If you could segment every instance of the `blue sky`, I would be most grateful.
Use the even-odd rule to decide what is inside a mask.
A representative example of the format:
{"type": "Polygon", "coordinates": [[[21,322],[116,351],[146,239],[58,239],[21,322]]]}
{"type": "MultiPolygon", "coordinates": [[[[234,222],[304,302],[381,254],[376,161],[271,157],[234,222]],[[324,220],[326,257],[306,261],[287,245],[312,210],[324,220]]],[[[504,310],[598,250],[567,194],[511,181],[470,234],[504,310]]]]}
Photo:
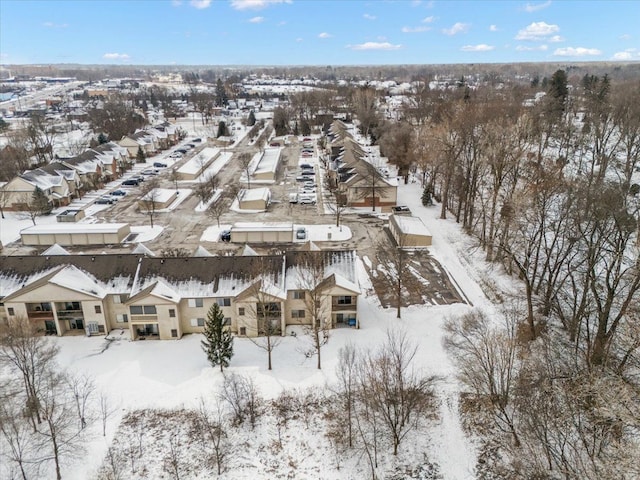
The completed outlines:
{"type": "Polygon", "coordinates": [[[487,1],[225,0],[83,0],[63,1],[0,0],[0,62],[4,64],[48,63],[120,64],[261,65],[304,65],[490,63],[494,62],[640,60],[640,1],[487,1]]]}

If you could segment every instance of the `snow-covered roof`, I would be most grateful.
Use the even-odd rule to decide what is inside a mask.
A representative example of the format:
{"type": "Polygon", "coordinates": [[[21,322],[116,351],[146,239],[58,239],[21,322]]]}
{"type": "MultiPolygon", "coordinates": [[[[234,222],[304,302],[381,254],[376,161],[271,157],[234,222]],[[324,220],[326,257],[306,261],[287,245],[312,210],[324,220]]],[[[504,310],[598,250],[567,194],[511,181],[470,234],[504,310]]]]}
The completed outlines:
{"type": "Polygon", "coordinates": [[[176,194],[175,189],[154,188],[141,197],[141,201],[146,201],[160,203],[165,203],[172,199],[176,194]]]}
{"type": "Polygon", "coordinates": [[[285,222],[238,222],[233,224],[232,231],[240,231],[244,232],[259,231],[293,231],[293,224],[285,222]]]}
{"type": "Polygon", "coordinates": [[[413,216],[391,215],[389,220],[393,219],[397,225],[400,231],[405,234],[427,236],[431,236],[431,234],[427,228],[424,224],[421,218],[413,216]]]}
{"type": "Polygon", "coordinates": [[[203,168],[209,165],[210,162],[215,158],[216,158],[220,151],[218,148],[207,147],[200,152],[180,167],[178,170],[179,173],[190,174],[195,174],[199,172],[203,168]]]}
{"type": "Polygon", "coordinates": [[[142,243],[138,243],[136,247],[132,250],[132,254],[139,254],[147,256],[156,256],[154,255],[156,254],[143,244],[142,243]]]}
{"type": "Polygon", "coordinates": [[[61,255],[70,255],[70,253],[65,249],[56,243],[55,243],[43,252],[41,254],[42,256],[61,255]]]}
{"type": "Polygon", "coordinates": [[[250,201],[261,200],[268,201],[271,195],[270,189],[265,187],[263,188],[245,189],[244,188],[240,194],[241,201],[246,202],[250,201]]]}
{"type": "Polygon", "coordinates": [[[247,244],[245,244],[240,254],[240,255],[245,256],[256,256],[258,255],[256,251],[247,244]]]}
{"type": "Polygon", "coordinates": [[[127,223],[111,223],[93,224],[83,223],[81,224],[66,223],[62,224],[36,225],[21,230],[20,234],[49,234],[68,233],[72,234],[77,233],[116,233],[122,228],[130,225],[127,223]]]}
{"type": "Polygon", "coordinates": [[[281,150],[280,148],[266,148],[262,154],[252,174],[267,173],[272,173],[276,172],[279,163],[281,150]]]}
{"type": "Polygon", "coordinates": [[[210,257],[215,256],[212,254],[202,246],[198,246],[198,247],[192,256],[195,257],[210,257]]]}

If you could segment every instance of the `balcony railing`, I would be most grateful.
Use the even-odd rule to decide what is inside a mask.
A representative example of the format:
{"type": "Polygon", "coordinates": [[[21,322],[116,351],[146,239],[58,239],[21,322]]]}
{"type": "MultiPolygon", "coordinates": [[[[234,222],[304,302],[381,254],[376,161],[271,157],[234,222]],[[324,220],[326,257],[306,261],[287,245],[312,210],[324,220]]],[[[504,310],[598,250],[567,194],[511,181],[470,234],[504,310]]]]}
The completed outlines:
{"type": "Polygon", "coordinates": [[[135,323],[142,323],[157,322],[158,320],[158,316],[156,315],[131,315],[130,320],[130,322],[135,323]]]}
{"type": "Polygon", "coordinates": [[[341,304],[333,303],[332,306],[332,311],[354,311],[358,308],[356,303],[348,304],[341,304]]]}
{"type": "Polygon", "coordinates": [[[54,316],[52,311],[27,311],[27,315],[29,319],[34,320],[53,320],[54,316]]]}

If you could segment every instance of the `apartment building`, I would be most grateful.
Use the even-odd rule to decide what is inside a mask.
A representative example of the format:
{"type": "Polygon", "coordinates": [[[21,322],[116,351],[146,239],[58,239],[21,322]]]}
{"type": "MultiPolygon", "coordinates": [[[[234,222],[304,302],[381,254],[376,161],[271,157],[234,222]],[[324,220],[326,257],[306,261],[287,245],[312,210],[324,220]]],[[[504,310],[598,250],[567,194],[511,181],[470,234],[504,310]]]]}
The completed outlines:
{"type": "Polygon", "coordinates": [[[208,311],[215,302],[221,307],[230,330],[237,335],[254,337],[263,333],[266,321],[284,336],[289,325],[310,325],[315,322],[323,322],[329,328],[344,326],[357,327],[357,300],[360,293],[356,271],[356,255],[354,251],[327,251],[323,252],[291,252],[281,255],[259,256],[163,258],[134,255],[67,255],[16,257],[12,256],[0,257],[0,319],[16,318],[35,323],[43,333],[61,336],[70,334],[103,335],[114,329],[128,329],[132,339],[179,339],[185,334],[202,332],[208,311]]]}

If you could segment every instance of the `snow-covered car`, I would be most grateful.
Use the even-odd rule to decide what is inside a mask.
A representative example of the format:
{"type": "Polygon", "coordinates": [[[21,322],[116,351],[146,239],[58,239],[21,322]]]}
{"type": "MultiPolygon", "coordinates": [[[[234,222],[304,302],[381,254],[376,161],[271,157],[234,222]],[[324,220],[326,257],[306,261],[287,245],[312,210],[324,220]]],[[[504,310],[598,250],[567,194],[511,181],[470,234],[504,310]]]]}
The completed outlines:
{"type": "Polygon", "coordinates": [[[231,230],[227,229],[228,230],[223,230],[220,235],[220,240],[224,242],[229,242],[231,239],[231,230]]]}
{"type": "Polygon", "coordinates": [[[303,227],[299,227],[296,231],[296,239],[306,239],[307,233],[305,228],[303,227]]]}

